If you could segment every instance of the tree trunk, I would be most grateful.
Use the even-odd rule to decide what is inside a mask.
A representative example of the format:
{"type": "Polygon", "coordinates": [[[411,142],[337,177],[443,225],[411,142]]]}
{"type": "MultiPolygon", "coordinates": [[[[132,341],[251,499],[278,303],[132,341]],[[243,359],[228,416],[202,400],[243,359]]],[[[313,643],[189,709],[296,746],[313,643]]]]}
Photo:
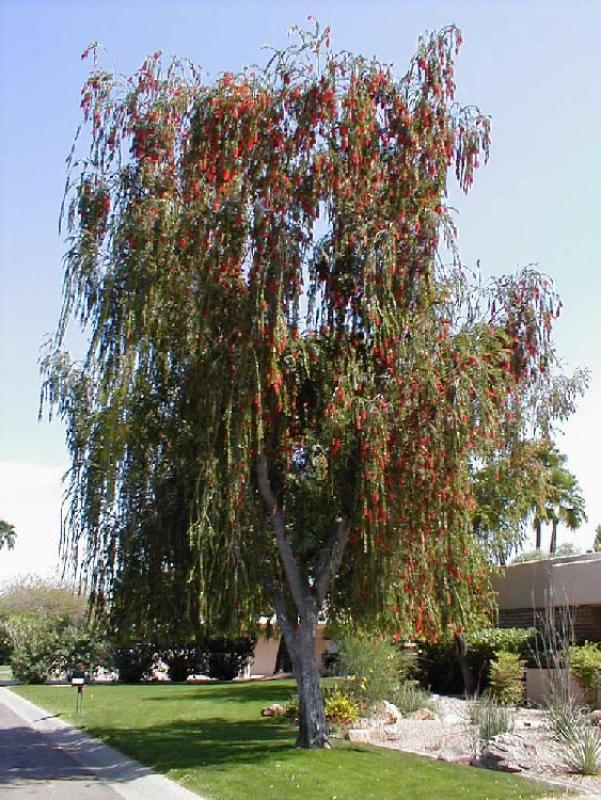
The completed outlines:
{"type": "Polygon", "coordinates": [[[467,656],[467,644],[464,636],[460,634],[456,634],[454,638],[456,654],[463,680],[464,686],[464,693],[467,698],[474,698],[477,689],[475,677],[467,656]]]}
{"type": "Polygon", "coordinates": [[[270,519],[274,536],[279,552],[283,574],[269,573],[265,575],[266,588],[272,596],[278,622],[290,656],[299,691],[299,734],[296,745],[300,748],[320,748],[329,747],[329,740],[320,685],[320,677],[315,648],[318,613],[324,602],[332,581],[338,570],[347,544],[349,532],[344,519],[336,516],[329,535],[308,572],[303,572],[287,534],[284,517],[271,487],[266,456],[261,453],[257,460],[257,476],[260,495],[270,519]]]}
{"type": "Polygon", "coordinates": [[[555,553],[557,544],[557,534],[558,520],[553,518],[552,523],[552,532],[550,544],[550,554],[552,555],[555,553]]]}
{"type": "Polygon", "coordinates": [[[312,749],[330,747],[329,740],[320,685],[320,678],[315,649],[317,616],[309,613],[308,617],[301,621],[293,633],[294,642],[288,648],[292,655],[294,673],[298,683],[299,705],[299,732],[296,744],[298,748],[312,749]]]}
{"type": "Polygon", "coordinates": [[[541,521],[538,517],[535,521],[536,541],[536,549],[539,550],[541,549],[542,537],[542,525],[541,521]]]}

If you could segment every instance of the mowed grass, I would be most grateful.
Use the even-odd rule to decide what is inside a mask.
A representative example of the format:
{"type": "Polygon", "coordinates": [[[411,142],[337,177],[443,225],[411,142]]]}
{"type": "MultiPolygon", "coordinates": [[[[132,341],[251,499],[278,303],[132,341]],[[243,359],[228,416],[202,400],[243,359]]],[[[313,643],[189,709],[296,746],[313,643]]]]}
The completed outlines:
{"type": "Polygon", "coordinates": [[[286,702],[295,688],[292,681],[274,681],[258,683],[194,685],[89,686],[85,688],[82,712],[75,714],[75,690],[69,686],[20,686],[14,692],[86,730],[112,746],[191,789],[214,800],[441,800],[513,800],[549,796],[549,790],[514,776],[482,770],[336,740],[332,751],[299,751],[294,748],[295,731],[289,722],[260,716],[261,708],[273,702],[286,702]]]}
{"type": "Polygon", "coordinates": [[[0,664],[0,681],[5,681],[12,680],[13,676],[12,670],[9,664],[0,664]]]}

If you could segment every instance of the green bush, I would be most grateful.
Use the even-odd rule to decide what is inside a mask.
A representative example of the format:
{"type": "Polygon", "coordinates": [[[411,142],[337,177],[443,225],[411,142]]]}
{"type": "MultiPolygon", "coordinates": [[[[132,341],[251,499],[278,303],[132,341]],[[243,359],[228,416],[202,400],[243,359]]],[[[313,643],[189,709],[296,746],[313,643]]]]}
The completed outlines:
{"type": "Polygon", "coordinates": [[[113,646],[112,656],[114,664],[121,682],[126,683],[138,683],[149,677],[156,660],[157,647],[152,643],[144,642],[133,642],[126,644],[113,646]]]}
{"type": "Polygon", "coordinates": [[[185,682],[190,675],[206,672],[206,656],[195,642],[189,643],[181,642],[162,646],[160,650],[160,658],[167,665],[169,680],[176,682],[185,682]]]}
{"type": "Polygon", "coordinates": [[[360,710],[359,706],[352,696],[347,693],[340,687],[324,691],[324,708],[326,720],[331,724],[342,726],[349,726],[355,723],[358,719],[360,715],[360,710]]]}
{"type": "Polygon", "coordinates": [[[56,626],[50,619],[36,619],[24,616],[16,616],[9,619],[6,624],[13,648],[10,663],[14,677],[21,682],[37,684],[45,682],[61,666],[61,642],[56,626]]]}
{"type": "Polygon", "coordinates": [[[210,677],[220,680],[232,680],[244,671],[252,658],[255,644],[254,640],[247,638],[232,639],[228,638],[217,638],[205,640],[201,647],[206,663],[207,672],[210,677]]]}
{"type": "Polygon", "coordinates": [[[579,682],[584,689],[591,690],[598,688],[601,683],[601,647],[598,643],[587,642],[580,646],[570,646],[569,655],[570,671],[579,682]]]}
{"type": "Polygon", "coordinates": [[[439,711],[438,704],[429,691],[420,686],[414,681],[403,681],[395,690],[392,696],[392,701],[403,715],[409,715],[421,708],[426,708],[436,713],[439,711]]]}
{"type": "Polygon", "coordinates": [[[491,663],[490,672],[490,684],[489,695],[501,705],[519,705],[524,699],[524,670],[523,663],[518,654],[503,651],[499,651],[491,663]]]}
{"type": "Polygon", "coordinates": [[[362,707],[368,709],[383,700],[391,700],[395,691],[401,682],[407,678],[415,664],[415,655],[383,639],[366,637],[348,637],[340,641],[339,662],[341,672],[346,678],[346,683],[356,702],[362,707]]]}
{"type": "MultiPolygon", "coordinates": [[[[465,634],[467,649],[467,664],[473,675],[480,692],[484,691],[490,684],[490,664],[500,651],[518,654],[523,661],[532,663],[537,633],[534,628],[481,628],[465,634]]],[[[462,675],[458,664],[455,644],[452,639],[444,639],[433,643],[421,643],[418,656],[418,677],[421,684],[441,693],[457,694],[464,690],[462,675]]]]}

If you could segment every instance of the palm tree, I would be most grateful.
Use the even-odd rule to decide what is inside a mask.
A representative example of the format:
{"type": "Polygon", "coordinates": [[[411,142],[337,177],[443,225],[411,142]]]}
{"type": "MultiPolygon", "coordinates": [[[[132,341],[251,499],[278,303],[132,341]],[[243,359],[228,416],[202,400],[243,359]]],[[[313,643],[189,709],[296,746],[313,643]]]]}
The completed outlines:
{"type": "Polygon", "coordinates": [[[577,479],[566,467],[567,457],[548,441],[544,441],[540,445],[538,456],[541,467],[539,485],[533,505],[533,524],[536,534],[536,549],[541,550],[543,524],[551,524],[552,529],[549,553],[554,554],[557,547],[557,529],[560,522],[564,524],[571,530],[575,530],[586,520],[585,505],[577,479]]]}

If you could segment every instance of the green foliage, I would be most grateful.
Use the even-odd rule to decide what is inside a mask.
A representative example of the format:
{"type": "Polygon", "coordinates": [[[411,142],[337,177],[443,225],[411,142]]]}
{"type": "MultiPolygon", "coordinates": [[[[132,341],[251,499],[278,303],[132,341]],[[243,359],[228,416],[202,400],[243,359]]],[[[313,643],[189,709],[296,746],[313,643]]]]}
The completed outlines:
{"type": "Polygon", "coordinates": [[[97,665],[106,665],[109,661],[106,635],[99,621],[94,623],[87,621],[88,607],[87,600],[63,583],[33,576],[17,579],[3,588],[0,594],[0,627],[11,652],[10,661],[16,678],[24,682],[40,683],[54,675],[61,675],[83,663],[92,672],[97,665]]]}
{"type": "Polygon", "coordinates": [[[415,655],[384,639],[365,636],[348,637],[341,639],[339,654],[339,667],[341,674],[345,676],[348,689],[362,708],[369,709],[382,700],[390,700],[400,683],[407,678],[415,664],[415,655]]]}
{"type": "Polygon", "coordinates": [[[121,644],[113,647],[112,659],[118,674],[119,680],[124,683],[138,683],[149,677],[157,656],[157,648],[155,644],[147,642],[132,642],[128,644],[121,644]]]}
{"type": "Polygon", "coordinates": [[[523,662],[518,654],[499,650],[490,664],[490,682],[489,693],[491,698],[502,705],[519,705],[524,699],[524,669],[523,662]]]}
{"type": "Polygon", "coordinates": [[[57,580],[42,578],[35,575],[30,575],[23,577],[19,577],[5,585],[0,592],[0,617],[6,617],[12,615],[26,615],[38,618],[44,617],[50,619],[60,620],[78,625],[84,621],[88,612],[88,602],[84,596],[76,592],[72,587],[57,580]]]}
{"type": "Polygon", "coordinates": [[[422,708],[426,708],[438,714],[439,707],[436,701],[430,692],[422,687],[414,681],[404,680],[395,689],[392,695],[392,701],[403,715],[408,715],[422,708]]]}
{"type": "Polygon", "coordinates": [[[245,670],[252,658],[255,644],[253,639],[243,637],[234,639],[221,637],[223,638],[207,639],[202,646],[209,676],[221,680],[232,680],[245,670]]]}
{"type": "Polygon", "coordinates": [[[15,529],[13,525],[4,520],[0,520],[0,550],[5,546],[9,549],[13,549],[15,544],[16,534],[15,529]]]}
{"type": "Polygon", "coordinates": [[[559,742],[566,765],[574,772],[583,775],[595,775],[601,773],[601,731],[597,726],[593,726],[580,709],[554,707],[551,711],[551,721],[555,739],[559,742]]]}
{"type": "Polygon", "coordinates": [[[513,717],[511,711],[504,705],[497,703],[493,698],[487,697],[472,703],[469,710],[469,719],[473,730],[476,748],[479,749],[497,735],[509,732],[513,729],[513,717]]]}
{"type": "Polygon", "coordinates": [[[601,524],[595,528],[595,538],[593,544],[593,552],[601,552],[601,524]]]}
{"type": "Polygon", "coordinates": [[[51,620],[20,616],[12,616],[6,624],[13,647],[10,663],[15,679],[25,683],[42,683],[50,677],[61,666],[60,637],[56,626],[51,620]]]}
{"type": "Polygon", "coordinates": [[[571,646],[569,650],[569,659],[570,671],[577,679],[583,688],[591,690],[599,688],[601,684],[601,644],[591,642],[587,642],[580,646],[571,646]]]}
{"type": "MultiPolygon", "coordinates": [[[[465,634],[467,649],[467,663],[474,676],[477,687],[481,692],[490,684],[490,664],[501,651],[516,654],[522,661],[531,661],[537,636],[535,628],[488,628],[475,629],[465,634]]],[[[449,639],[442,639],[436,642],[420,642],[418,661],[420,683],[438,692],[449,693],[458,693],[463,691],[463,681],[457,662],[457,653],[455,643],[449,639]]]]}
{"type": "Polygon", "coordinates": [[[144,626],[202,619],[213,629],[248,628],[266,608],[265,582],[280,583],[284,542],[271,527],[281,513],[307,602],[335,519],[348,536],[334,589],[328,585],[330,613],[380,621],[409,635],[463,623],[490,599],[489,572],[473,530],[470,464],[519,439],[531,420],[529,406],[551,373],[554,360],[549,331],[559,303],[548,281],[530,270],[483,285],[470,282],[458,259],[446,270],[436,255],[442,242],[455,252],[454,224],[447,203],[449,171],[469,190],[477,163],[489,154],[489,119],[472,107],[455,103],[454,62],[461,38],[455,26],[423,37],[407,72],[398,77],[376,60],[331,51],[318,25],[314,32],[296,31],[297,41],[266,65],[205,84],[202,72],[178,61],[163,67],[157,54],[128,82],[96,66],[83,88],[83,124],[70,161],[64,219],[68,237],[63,311],[44,366],[44,398],[65,420],[73,464],[67,529],[91,569],[96,604],[109,592],[119,632],[147,636],[144,626]],[[90,340],[82,369],[62,351],[68,322],[80,323],[90,340]],[[278,514],[267,516],[256,466],[264,457],[278,514]]]}
{"type": "Polygon", "coordinates": [[[177,682],[183,682],[192,674],[206,673],[206,657],[204,653],[197,643],[179,642],[161,646],[159,658],[167,665],[169,680],[177,682]]]}

